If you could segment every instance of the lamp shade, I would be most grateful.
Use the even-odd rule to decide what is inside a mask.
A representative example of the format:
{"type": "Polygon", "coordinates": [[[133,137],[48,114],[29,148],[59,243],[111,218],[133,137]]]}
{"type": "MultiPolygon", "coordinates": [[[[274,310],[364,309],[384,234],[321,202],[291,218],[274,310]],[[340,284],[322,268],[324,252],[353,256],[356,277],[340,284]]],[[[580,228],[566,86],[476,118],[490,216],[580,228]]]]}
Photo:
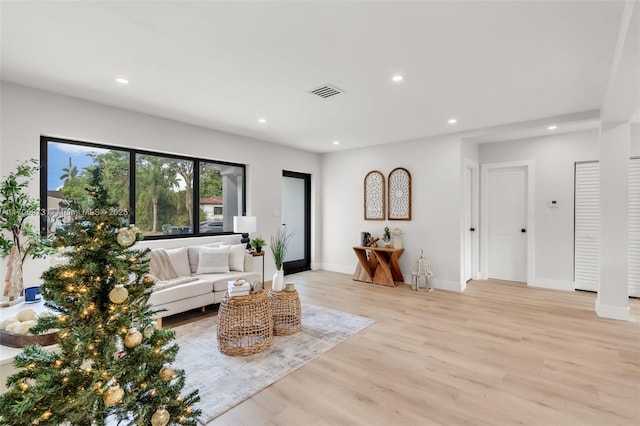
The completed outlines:
{"type": "Polygon", "coordinates": [[[251,233],[256,232],[257,228],[257,220],[255,216],[233,216],[233,231],[237,233],[251,233]]]}

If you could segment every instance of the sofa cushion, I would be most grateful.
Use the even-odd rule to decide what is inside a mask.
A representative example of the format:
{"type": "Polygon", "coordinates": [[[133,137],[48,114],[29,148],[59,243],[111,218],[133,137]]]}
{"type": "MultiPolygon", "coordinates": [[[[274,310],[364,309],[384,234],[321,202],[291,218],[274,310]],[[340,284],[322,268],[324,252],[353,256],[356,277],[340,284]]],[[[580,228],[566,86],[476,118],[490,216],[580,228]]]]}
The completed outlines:
{"type": "Polygon", "coordinates": [[[244,267],[246,250],[246,244],[237,244],[230,246],[230,251],[229,268],[231,271],[235,271],[244,272],[246,268],[244,267]]]}
{"type": "Polygon", "coordinates": [[[198,277],[186,276],[180,276],[171,280],[161,281],[157,281],[153,288],[153,291],[159,291],[164,290],[183,284],[198,281],[199,279],[198,277]]]}
{"type": "Polygon", "coordinates": [[[190,246],[186,249],[188,249],[188,253],[189,263],[191,274],[197,273],[198,266],[199,262],[199,256],[200,250],[204,247],[219,247],[224,244],[221,242],[216,242],[214,243],[197,246],[190,246]]]}
{"type": "MultiPolygon", "coordinates": [[[[188,277],[191,279],[196,278],[196,281],[192,281],[180,284],[172,284],[159,282],[155,285],[149,301],[152,305],[156,306],[180,300],[199,296],[213,292],[212,291],[212,283],[208,280],[201,280],[196,277],[188,277]],[[161,289],[163,285],[167,285],[161,289]]],[[[188,278],[186,277],[179,277],[182,278],[188,278]]]]}
{"type": "Polygon", "coordinates": [[[165,249],[166,253],[167,253],[176,272],[181,276],[190,276],[191,274],[190,268],[189,264],[188,251],[186,247],[180,247],[182,248],[169,249],[165,249]]]}
{"type": "Polygon", "coordinates": [[[220,247],[203,247],[199,253],[199,259],[197,271],[197,275],[212,273],[229,273],[229,246],[222,246],[220,247]]]}

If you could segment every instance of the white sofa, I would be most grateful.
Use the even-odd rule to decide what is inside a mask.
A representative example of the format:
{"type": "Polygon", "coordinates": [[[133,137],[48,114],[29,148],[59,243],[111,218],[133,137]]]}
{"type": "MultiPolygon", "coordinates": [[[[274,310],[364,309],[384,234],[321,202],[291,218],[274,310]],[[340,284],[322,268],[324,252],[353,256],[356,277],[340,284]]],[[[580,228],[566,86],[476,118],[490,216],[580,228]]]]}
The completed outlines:
{"type": "Polygon", "coordinates": [[[262,280],[261,273],[254,266],[253,256],[246,252],[245,245],[239,242],[240,237],[235,235],[220,236],[216,241],[205,244],[171,248],[152,248],[150,271],[152,275],[166,279],[158,279],[149,301],[155,310],[160,309],[167,309],[157,314],[157,318],[160,325],[163,317],[221,302],[227,290],[228,282],[240,278],[244,278],[250,282],[262,280]],[[166,261],[167,256],[174,270],[168,272],[164,271],[161,259],[166,261]]]}

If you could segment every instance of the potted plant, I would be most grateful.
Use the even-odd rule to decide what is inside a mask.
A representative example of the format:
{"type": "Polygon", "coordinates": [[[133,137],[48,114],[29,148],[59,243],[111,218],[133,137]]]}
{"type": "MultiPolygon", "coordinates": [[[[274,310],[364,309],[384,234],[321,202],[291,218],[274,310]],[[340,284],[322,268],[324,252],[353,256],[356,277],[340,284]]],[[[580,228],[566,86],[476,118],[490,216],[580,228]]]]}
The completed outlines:
{"type": "Polygon", "coordinates": [[[266,243],[262,238],[258,237],[251,239],[251,244],[255,249],[256,253],[261,253],[262,249],[262,247],[264,247],[266,243]]]}
{"type": "Polygon", "coordinates": [[[0,306],[9,306],[18,302],[24,291],[22,269],[24,261],[28,258],[41,258],[53,252],[48,240],[42,237],[27,219],[32,216],[37,216],[40,206],[38,200],[30,197],[27,190],[31,181],[38,171],[37,160],[33,159],[18,164],[17,170],[9,174],[0,184],[0,255],[3,259],[8,257],[7,272],[3,296],[8,298],[8,302],[3,300],[0,306]]]}
{"type": "Polygon", "coordinates": [[[382,239],[384,242],[384,246],[386,247],[390,247],[390,242],[391,236],[390,231],[388,227],[385,227],[384,230],[382,237],[382,239]]]}
{"type": "Polygon", "coordinates": [[[272,282],[272,291],[282,291],[284,288],[284,278],[283,263],[289,247],[291,235],[286,232],[286,230],[279,230],[276,234],[271,236],[270,246],[276,268],[276,272],[273,277],[272,282]]]}

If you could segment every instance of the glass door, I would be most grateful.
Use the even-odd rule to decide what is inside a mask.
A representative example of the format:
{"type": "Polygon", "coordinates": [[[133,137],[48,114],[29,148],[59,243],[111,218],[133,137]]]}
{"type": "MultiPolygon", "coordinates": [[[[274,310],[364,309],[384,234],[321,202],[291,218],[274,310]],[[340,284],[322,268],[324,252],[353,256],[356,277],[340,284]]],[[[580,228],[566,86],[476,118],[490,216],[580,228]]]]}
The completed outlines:
{"type": "Polygon", "coordinates": [[[284,260],[284,268],[285,274],[293,273],[308,270],[310,269],[310,222],[310,214],[311,210],[310,205],[310,180],[311,176],[308,174],[287,171],[283,171],[282,196],[283,201],[282,214],[282,222],[283,228],[290,236],[290,240],[289,249],[284,260]]]}

